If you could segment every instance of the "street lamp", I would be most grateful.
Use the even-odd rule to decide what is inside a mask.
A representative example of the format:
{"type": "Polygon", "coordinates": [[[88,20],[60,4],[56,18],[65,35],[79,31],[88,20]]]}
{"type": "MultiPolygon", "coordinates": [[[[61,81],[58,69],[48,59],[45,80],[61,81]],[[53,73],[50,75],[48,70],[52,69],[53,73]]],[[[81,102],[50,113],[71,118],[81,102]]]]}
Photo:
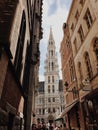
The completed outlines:
{"type": "Polygon", "coordinates": [[[69,85],[67,81],[66,81],[64,85],[65,85],[67,93],[68,92],[72,92],[74,94],[78,94],[78,91],[80,91],[75,88],[76,87],[72,88],[72,90],[68,90],[68,85],[69,85]]]}

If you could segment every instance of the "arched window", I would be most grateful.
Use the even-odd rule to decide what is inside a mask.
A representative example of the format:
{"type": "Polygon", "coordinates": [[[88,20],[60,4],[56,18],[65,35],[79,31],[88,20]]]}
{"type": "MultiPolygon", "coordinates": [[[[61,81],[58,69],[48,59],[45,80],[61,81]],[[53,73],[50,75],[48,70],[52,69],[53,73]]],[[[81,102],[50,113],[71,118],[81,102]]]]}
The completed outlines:
{"type": "Polygon", "coordinates": [[[51,50],[51,56],[53,56],[53,50],[51,50]]]}
{"type": "Polygon", "coordinates": [[[51,66],[52,64],[52,70],[54,70],[54,63],[52,61],[51,66]]]}
{"type": "Polygon", "coordinates": [[[98,61],[98,38],[96,38],[93,46],[96,57],[97,63],[98,61]]]}
{"type": "Polygon", "coordinates": [[[48,93],[50,93],[50,84],[48,87],[48,93]]]}
{"type": "Polygon", "coordinates": [[[87,71],[87,76],[90,80],[93,76],[92,69],[89,56],[88,52],[85,52],[85,56],[84,54],[85,60],[87,71]]]}
{"type": "Polygon", "coordinates": [[[55,97],[53,97],[53,102],[55,102],[55,97]]]}
{"type": "Polygon", "coordinates": [[[49,102],[51,102],[51,98],[49,96],[48,101],[49,102]]]}
{"type": "Polygon", "coordinates": [[[48,113],[52,112],[51,111],[50,107],[49,109],[48,107],[48,113]]]}
{"type": "Polygon", "coordinates": [[[52,91],[54,94],[55,89],[53,84],[52,87],[52,91]]]}
{"type": "Polygon", "coordinates": [[[52,76],[52,81],[54,84],[54,76],[52,76]]]}
{"type": "Polygon", "coordinates": [[[83,76],[81,64],[82,63],[78,62],[78,66],[79,78],[80,84],[82,82],[83,78],[83,76]]]}
{"type": "Polygon", "coordinates": [[[53,108],[53,113],[55,113],[55,108],[53,108]]]}
{"type": "Polygon", "coordinates": [[[48,83],[50,83],[50,76],[48,76],[48,83]]]}
{"type": "Polygon", "coordinates": [[[49,72],[50,70],[50,61],[49,63],[49,72]]]}

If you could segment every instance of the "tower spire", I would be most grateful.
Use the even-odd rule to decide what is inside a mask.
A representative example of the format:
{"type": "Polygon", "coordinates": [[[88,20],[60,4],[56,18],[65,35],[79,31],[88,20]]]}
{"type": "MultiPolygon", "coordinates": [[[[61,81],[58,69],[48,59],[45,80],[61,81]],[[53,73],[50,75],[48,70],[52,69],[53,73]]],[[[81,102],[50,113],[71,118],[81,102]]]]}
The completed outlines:
{"type": "Polygon", "coordinates": [[[52,26],[50,26],[50,31],[49,40],[53,40],[53,35],[52,30],[52,26]]]}

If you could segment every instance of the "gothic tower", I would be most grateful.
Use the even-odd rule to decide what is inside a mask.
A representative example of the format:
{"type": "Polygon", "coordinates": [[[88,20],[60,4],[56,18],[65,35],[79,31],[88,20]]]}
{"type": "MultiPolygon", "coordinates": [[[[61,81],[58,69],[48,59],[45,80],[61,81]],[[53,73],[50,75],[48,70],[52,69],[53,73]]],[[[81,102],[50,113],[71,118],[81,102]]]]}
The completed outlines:
{"type": "Polygon", "coordinates": [[[45,63],[45,70],[44,74],[45,78],[45,89],[44,87],[45,91],[44,89],[45,93],[44,91],[45,96],[44,94],[45,98],[45,114],[47,122],[53,122],[54,118],[55,120],[56,114],[57,113],[58,113],[60,109],[60,105],[59,102],[60,104],[59,91],[59,70],[57,56],[55,42],[53,37],[52,28],[50,28],[50,33],[48,42],[47,51],[45,63]]]}

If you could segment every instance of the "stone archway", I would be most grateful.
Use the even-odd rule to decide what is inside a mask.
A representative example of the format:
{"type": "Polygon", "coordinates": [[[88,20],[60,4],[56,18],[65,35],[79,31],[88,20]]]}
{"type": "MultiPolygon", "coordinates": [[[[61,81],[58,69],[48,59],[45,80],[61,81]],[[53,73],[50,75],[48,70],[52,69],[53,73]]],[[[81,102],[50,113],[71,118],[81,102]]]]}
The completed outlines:
{"type": "Polygon", "coordinates": [[[52,124],[54,120],[54,116],[53,115],[49,115],[47,118],[48,122],[51,124],[52,124]]]}

